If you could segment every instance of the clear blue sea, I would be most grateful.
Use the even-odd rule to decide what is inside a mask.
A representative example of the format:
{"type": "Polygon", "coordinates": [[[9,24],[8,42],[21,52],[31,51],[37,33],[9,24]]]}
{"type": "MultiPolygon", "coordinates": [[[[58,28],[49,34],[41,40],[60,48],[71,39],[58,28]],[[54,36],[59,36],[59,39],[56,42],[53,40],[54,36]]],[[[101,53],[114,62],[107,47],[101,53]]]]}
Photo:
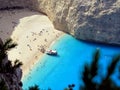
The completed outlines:
{"type": "MultiPolygon", "coordinates": [[[[102,68],[100,68],[98,73],[102,75],[103,77],[105,76],[107,72],[105,68],[108,66],[114,56],[120,53],[120,47],[111,46],[99,44],[89,43],[77,40],[71,36],[69,35],[64,35],[55,42],[50,48],[52,49],[56,49],[58,52],[58,56],[54,56],[44,55],[41,60],[37,63],[28,75],[27,77],[22,80],[23,82],[23,86],[24,90],[28,90],[25,88],[27,88],[36,84],[39,85],[40,88],[42,88],[46,90],[50,87],[53,90],[65,90],[63,89],[69,85],[67,84],[75,84],[75,86],[74,90],[78,90],[79,86],[82,85],[83,85],[82,78],[81,80],[83,68],[86,63],[90,64],[90,63],[92,60],[93,53],[96,51],[96,48],[99,48],[101,53],[100,57],[99,66],[102,68]]],[[[117,68],[114,75],[112,75],[112,79],[114,80],[117,85],[120,85],[120,81],[116,78],[118,75],[119,74],[117,68]]],[[[99,83],[100,81],[100,77],[98,77],[94,79],[94,80],[99,83]]],[[[120,63],[118,63],[118,66],[120,66],[120,63]]]]}

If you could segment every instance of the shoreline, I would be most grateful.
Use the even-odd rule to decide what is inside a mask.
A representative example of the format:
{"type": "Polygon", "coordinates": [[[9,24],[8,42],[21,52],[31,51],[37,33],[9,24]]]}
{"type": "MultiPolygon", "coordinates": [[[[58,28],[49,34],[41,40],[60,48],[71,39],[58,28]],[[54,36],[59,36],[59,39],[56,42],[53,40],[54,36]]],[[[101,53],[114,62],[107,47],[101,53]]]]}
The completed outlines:
{"type": "MultiPolygon", "coordinates": [[[[42,63],[42,60],[41,60],[43,56],[45,53],[38,53],[38,55],[35,55],[38,56],[36,59],[34,59],[34,61],[32,59],[30,60],[31,62],[29,62],[29,66],[26,66],[26,67],[22,67],[22,69],[24,71],[24,74],[22,75],[22,80],[24,80],[25,77],[27,77],[28,74],[31,72],[31,71],[35,66],[37,62],[39,62],[41,60],[42,63]]],[[[50,44],[48,45],[48,47],[46,48],[46,51],[49,47],[51,47],[53,44],[55,44],[58,39],[65,35],[64,34],[59,35],[57,38],[55,38],[56,39],[51,42],[50,44]]],[[[37,52],[36,52],[37,53],[37,52]]]]}
{"type": "Polygon", "coordinates": [[[8,52],[8,59],[12,61],[13,62],[17,59],[23,63],[23,64],[22,68],[23,72],[22,78],[28,73],[35,64],[36,63],[38,62],[43,55],[42,51],[43,47],[45,50],[61,36],[65,34],[61,31],[56,30],[53,25],[51,21],[50,21],[48,17],[38,12],[32,11],[27,9],[24,9],[20,10],[13,10],[9,11],[5,10],[6,11],[0,11],[0,21],[1,19],[0,28],[0,35],[3,41],[7,40],[6,39],[11,37],[15,43],[16,42],[19,45],[8,52]]]}

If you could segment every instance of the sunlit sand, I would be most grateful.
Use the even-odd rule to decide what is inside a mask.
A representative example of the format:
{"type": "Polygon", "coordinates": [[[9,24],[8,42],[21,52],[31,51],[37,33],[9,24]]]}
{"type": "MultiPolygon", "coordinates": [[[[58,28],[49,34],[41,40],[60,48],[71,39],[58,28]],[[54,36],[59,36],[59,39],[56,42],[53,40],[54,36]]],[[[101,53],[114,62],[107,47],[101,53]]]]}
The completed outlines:
{"type": "Polygon", "coordinates": [[[45,51],[51,44],[53,42],[59,37],[64,33],[57,30],[55,30],[51,22],[48,17],[44,15],[37,12],[32,11],[25,9],[21,10],[12,10],[6,11],[8,10],[2,11],[0,11],[0,36],[4,42],[7,38],[11,37],[13,40],[13,41],[17,43],[18,45],[17,47],[8,52],[8,58],[13,61],[17,59],[18,59],[23,62],[23,67],[22,65],[23,72],[23,76],[29,71],[30,71],[32,67],[40,58],[43,54],[42,48],[43,49],[44,47],[45,51]]]}

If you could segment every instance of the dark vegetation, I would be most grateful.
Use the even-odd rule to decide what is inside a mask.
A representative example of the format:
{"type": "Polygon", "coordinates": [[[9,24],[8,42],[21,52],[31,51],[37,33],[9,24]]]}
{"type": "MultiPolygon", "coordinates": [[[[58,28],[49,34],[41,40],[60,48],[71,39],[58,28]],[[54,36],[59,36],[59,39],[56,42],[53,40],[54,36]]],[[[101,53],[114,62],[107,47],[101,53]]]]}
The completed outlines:
{"type": "Polygon", "coordinates": [[[40,89],[38,85],[33,85],[35,86],[31,86],[27,89],[30,90],[53,90],[51,88],[45,89],[40,89]]]}
{"type": "Polygon", "coordinates": [[[69,84],[67,88],[63,89],[66,90],[74,90],[75,84],[69,84]]]}
{"type": "Polygon", "coordinates": [[[7,72],[12,73],[14,73],[14,70],[22,65],[22,62],[18,61],[20,60],[15,60],[14,65],[11,64],[13,63],[9,60],[6,59],[8,59],[7,56],[7,51],[12,49],[13,48],[17,46],[17,44],[12,42],[12,39],[7,39],[5,43],[1,44],[0,45],[0,73],[9,73],[7,72]]]}
{"type": "MultiPolygon", "coordinates": [[[[90,66],[86,64],[84,68],[83,77],[82,79],[85,85],[84,87],[80,87],[80,90],[120,90],[120,87],[116,85],[115,84],[111,79],[111,75],[113,74],[116,67],[116,65],[120,60],[120,55],[119,55],[114,58],[113,58],[112,62],[109,66],[107,70],[107,74],[105,78],[102,78],[102,82],[99,84],[98,84],[94,82],[93,81],[94,77],[97,75],[98,67],[98,63],[100,55],[100,54],[99,50],[97,50],[94,56],[93,61],[91,65],[92,66],[90,66]]],[[[119,76],[118,79],[120,79],[119,76]]]]}
{"type": "Polygon", "coordinates": [[[7,55],[7,51],[17,46],[17,44],[12,42],[12,39],[7,39],[5,43],[1,42],[0,47],[0,60],[2,61],[7,55]]]}
{"type": "Polygon", "coordinates": [[[0,81],[0,90],[8,90],[4,80],[2,78],[0,81]]]}
{"type": "MultiPolygon", "coordinates": [[[[111,79],[111,75],[113,74],[116,67],[116,65],[120,60],[120,55],[119,55],[114,58],[113,58],[112,62],[109,66],[107,70],[108,72],[106,77],[104,78],[102,78],[102,82],[100,84],[93,82],[94,77],[97,75],[98,75],[98,63],[100,55],[100,53],[98,49],[94,55],[93,60],[90,66],[86,64],[84,67],[83,76],[82,81],[83,79],[84,85],[85,86],[80,87],[80,90],[120,90],[120,87],[116,85],[115,84],[111,79]]],[[[5,64],[4,60],[7,58],[7,51],[17,46],[18,45],[14,43],[13,44],[12,39],[7,39],[5,43],[0,43],[0,74],[3,73],[14,73],[14,70],[22,65],[22,64],[23,63],[18,60],[15,61],[13,65],[12,65],[11,61],[8,60],[5,64]]],[[[5,82],[4,79],[0,78],[0,90],[8,90],[5,82]]],[[[29,86],[28,90],[43,90],[39,88],[38,85],[35,85],[30,87],[29,86]]],[[[67,85],[69,86],[63,90],[74,90],[75,85],[74,84],[69,84],[71,85],[67,85]]],[[[48,88],[47,90],[51,90],[53,89],[48,88]]],[[[21,81],[20,86],[22,86],[22,82],[21,81]]],[[[118,78],[119,80],[120,78],[120,74],[118,78]]],[[[119,69],[119,74],[120,72],[120,67],[119,69]]]]}
{"type": "MultiPolygon", "coordinates": [[[[7,55],[7,51],[12,49],[13,48],[17,46],[17,44],[15,43],[13,43],[12,39],[7,39],[4,44],[0,39],[0,75],[4,75],[5,73],[5,75],[8,74],[13,74],[16,68],[19,68],[22,64],[23,63],[18,60],[15,60],[14,65],[11,64],[13,63],[9,60],[8,59],[7,55]]],[[[1,76],[0,79],[0,90],[8,90],[8,88],[5,81],[3,77],[1,76]]],[[[21,82],[20,85],[22,85],[21,82]]]]}
{"type": "Polygon", "coordinates": [[[33,85],[35,86],[31,86],[30,85],[29,90],[40,90],[38,86],[39,85],[33,85]]]}
{"type": "MultiPolygon", "coordinates": [[[[98,63],[100,56],[100,52],[101,51],[97,50],[94,55],[93,58],[93,60],[90,66],[87,64],[84,66],[83,77],[82,79],[84,83],[84,86],[80,86],[80,89],[78,90],[120,90],[120,87],[118,86],[114,83],[113,82],[111,79],[111,75],[113,74],[116,67],[116,65],[120,60],[120,55],[117,56],[113,58],[113,59],[107,70],[108,72],[106,77],[104,78],[102,78],[102,82],[99,84],[98,84],[95,82],[93,82],[94,77],[98,74],[98,70],[99,66],[98,68],[98,63]]],[[[73,84],[69,84],[71,85],[67,85],[69,86],[64,89],[65,90],[74,90],[75,85],[73,84]]],[[[38,89],[36,89],[36,85],[31,87],[33,88],[32,89],[28,88],[30,89],[28,90],[42,90],[37,88],[38,89]]],[[[119,69],[119,74],[120,72],[120,67],[119,69]]],[[[117,78],[120,79],[120,76],[117,78]]],[[[49,90],[53,90],[51,89],[46,89],[49,90]]]]}

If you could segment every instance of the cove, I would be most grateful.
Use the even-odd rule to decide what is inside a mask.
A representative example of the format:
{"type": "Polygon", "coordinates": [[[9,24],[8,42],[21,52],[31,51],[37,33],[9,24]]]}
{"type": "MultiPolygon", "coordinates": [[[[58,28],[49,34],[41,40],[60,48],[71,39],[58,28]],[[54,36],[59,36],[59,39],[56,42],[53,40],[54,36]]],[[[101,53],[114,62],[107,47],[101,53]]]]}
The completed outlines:
{"type": "MultiPolygon", "coordinates": [[[[64,35],[55,42],[54,45],[51,46],[50,49],[56,49],[58,52],[58,56],[54,56],[44,55],[34,67],[28,75],[22,80],[23,84],[23,89],[26,90],[30,86],[32,86],[36,84],[40,86],[39,87],[44,89],[46,90],[49,88],[51,88],[53,90],[65,90],[63,89],[69,85],[67,84],[75,84],[75,86],[74,90],[79,90],[79,86],[84,84],[83,83],[81,77],[82,79],[82,74],[84,67],[85,63],[91,64],[90,63],[92,60],[93,53],[95,52],[98,47],[100,50],[100,59],[99,63],[103,68],[99,70],[99,72],[97,73],[103,72],[101,73],[104,77],[107,73],[106,68],[111,61],[114,56],[118,54],[120,54],[120,47],[116,46],[112,46],[100,44],[91,43],[80,41],[76,39],[69,35],[64,35]]],[[[112,77],[116,84],[120,86],[120,82],[116,77],[116,75],[118,75],[117,69],[116,72],[112,77]]],[[[100,81],[98,77],[95,81],[99,83],[100,81]]],[[[120,64],[117,65],[120,66],[120,64]]]]}

